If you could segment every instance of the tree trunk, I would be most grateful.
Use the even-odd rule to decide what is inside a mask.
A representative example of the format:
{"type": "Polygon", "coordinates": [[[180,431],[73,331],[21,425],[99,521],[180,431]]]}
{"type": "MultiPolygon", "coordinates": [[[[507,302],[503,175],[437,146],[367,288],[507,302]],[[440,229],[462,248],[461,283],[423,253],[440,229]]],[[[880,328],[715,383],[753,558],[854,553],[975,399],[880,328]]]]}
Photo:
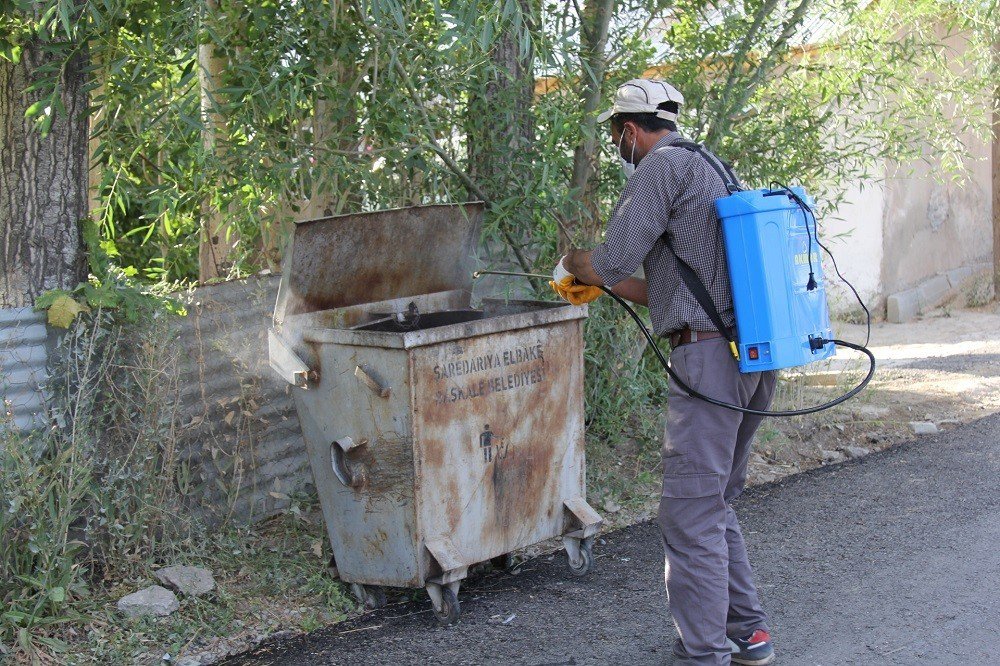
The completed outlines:
{"type": "Polygon", "coordinates": [[[352,57],[344,56],[342,51],[328,45],[340,45],[357,37],[350,32],[350,18],[348,6],[333,2],[331,20],[327,27],[315,36],[314,41],[322,51],[314,55],[317,59],[316,67],[320,82],[315,95],[312,123],[315,163],[312,168],[314,174],[308,199],[299,216],[306,219],[358,211],[361,207],[362,199],[358,184],[351,177],[360,141],[357,111],[355,103],[359,78],[358,66],[352,57]]]}
{"type": "MultiPolygon", "coordinates": [[[[485,227],[498,230],[506,249],[494,248],[503,254],[512,253],[521,271],[529,271],[532,263],[531,254],[524,251],[531,234],[532,223],[528,218],[535,208],[524,186],[531,180],[522,176],[534,167],[535,131],[532,109],[534,98],[534,54],[528,39],[526,49],[521,49],[522,37],[535,26],[534,0],[518,0],[523,23],[519,26],[513,20],[499,26],[488,60],[470,83],[470,95],[466,117],[469,179],[475,187],[469,187],[468,199],[485,198],[488,204],[484,221],[485,227]]],[[[487,246],[487,254],[492,255],[494,250],[487,246]]]]}
{"type": "MultiPolygon", "coordinates": [[[[517,30],[513,21],[501,26],[490,54],[491,58],[470,98],[467,123],[468,133],[469,174],[491,201],[496,202],[515,195],[522,187],[517,165],[530,163],[535,141],[532,108],[534,91],[533,52],[530,46],[522,51],[521,44],[523,31],[517,30]]],[[[533,0],[518,0],[527,30],[534,23],[533,0]]],[[[470,192],[470,198],[476,198],[476,193],[470,192]]]]}
{"type": "Polygon", "coordinates": [[[102,197],[101,186],[103,179],[103,171],[98,166],[95,156],[101,143],[101,138],[94,133],[101,122],[106,112],[103,104],[105,73],[100,66],[99,62],[92,55],[91,60],[91,78],[94,86],[89,95],[89,104],[92,111],[89,118],[87,160],[88,188],[87,196],[88,200],[87,212],[93,224],[100,224],[100,218],[98,214],[102,208],[102,197]]]}
{"type": "MultiPolygon", "coordinates": [[[[754,10],[752,22],[734,50],[730,59],[729,71],[724,84],[717,87],[720,92],[716,95],[718,108],[721,114],[725,113],[731,94],[738,83],[742,83],[746,76],[746,61],[757,41],[759,35],[779,6],[779,0],[766,0],[754,10]]],[[[693,128],[693,137],[698,137],[704,129],[706,124],[710,119],[708,113],[699,113],[693,128]]]]}
{"type": "MultiPolygon", "coordinates": [[[[202,140],[205,153],[214,157],[217,164],[222,164],[226,153],[225,146],[226,128],[225,121],[217,106],[219,102],[217,91],[222,88],[221,78],[226,66],[226,59],[216,51],[220,46],[209,40],[198,45],[199,77],[201,94],[202,140]]],[[[202,201],[201,212],[201,236],[199,246],[199,281],[203,283],[214,278],[227,277],[232,266],[231,256],[236,242],[235,228],[227,227],[225,212],[219,209],[209,196],[202,201]]],[[[203,19],[208,23],[214,23],[219,13],[219,0],[205,0],[203,19]]],[[[214,183],[218,188],[224,183],[214,183]]]]}
{"type": "MultiPolygon", "coordinates": [[[[606,47],[608,38],[610,20],[615,10],[615,0],[586,0],[581,21],[581,45],[580,54],[582,78],[582,92],[581,99],[583,114],[581,125],[581,140],[574,150],[570,190],[578,200],[579,208],[572,220],[570,230],[575,235],[581,236],[589,241],[595,239],[600,231],[601,221],[596,194],[597,144],[598,134],[602,128],[597,128],[596,115],[601,101],[607,63],[606,47]]],[[[563,248],[572,240],[560,236],[563,248]]]]}
{"type": "Polygon", "coordinates": [[[0,308],[31,306],[38,295],[53,288],[72,289],[86,277],[86,265],[80,223],[87,213],[87,95],[84,89],[86,59],[80,54],[66,66],[60,85],[61,99],[66,111],[55,116],[48,135],[44,137],[33,126],[33,120],[25,118],[25,110],[39,98],[38,92],[24,94],[25,88],[34,82],[33,72],[52,60],[36,43],[30,42],[24,45],[20,62],[15,64],[0,58],[0,238],[3,244],[3,262],[0,280],[0,308]]]}

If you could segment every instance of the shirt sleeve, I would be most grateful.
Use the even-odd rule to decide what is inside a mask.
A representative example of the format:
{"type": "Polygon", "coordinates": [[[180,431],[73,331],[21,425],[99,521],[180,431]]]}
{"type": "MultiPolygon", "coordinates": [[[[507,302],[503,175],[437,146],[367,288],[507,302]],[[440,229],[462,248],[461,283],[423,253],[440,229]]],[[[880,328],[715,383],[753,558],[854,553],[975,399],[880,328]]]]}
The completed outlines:
{"type": "Polygon", "coordinates": [[[604,242],[594,248],[591,258],[593,268],[606,286],[612,286],[634,275],[658,239],[665,233],[669,221],[671,204],[674,194],[671,183],[675,180],[672,166],[658,155],[651,155],[645,158],[635,172],[629,179],[608,223],[604,242]]]}

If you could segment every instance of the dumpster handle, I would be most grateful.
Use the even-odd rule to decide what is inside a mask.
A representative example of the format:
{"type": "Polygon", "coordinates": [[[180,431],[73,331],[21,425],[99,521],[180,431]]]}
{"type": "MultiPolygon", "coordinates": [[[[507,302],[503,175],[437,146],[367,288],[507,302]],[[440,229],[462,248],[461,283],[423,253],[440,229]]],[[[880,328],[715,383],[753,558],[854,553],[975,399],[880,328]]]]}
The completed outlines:
{"type": "Polygon", "coordinates": [[[391,392],[391,388],[385,384],[373,369],[366,364],[356,366],[355,372],[355,376],[378,396],[384,398],[390,397],[391,392]]]}
{"type": "Polygon", "coordinates": [[[355,443],[349,436],[339,440],[335,440],[331,445],[331,463],[334,474],[346,487],[357,488],[364,486],[367,481],[367,471],[362,464],[353,468],[349,467],[346,461],[346,452],[353,449],[367,444],[367,440],[361,440],[355,443]]]}

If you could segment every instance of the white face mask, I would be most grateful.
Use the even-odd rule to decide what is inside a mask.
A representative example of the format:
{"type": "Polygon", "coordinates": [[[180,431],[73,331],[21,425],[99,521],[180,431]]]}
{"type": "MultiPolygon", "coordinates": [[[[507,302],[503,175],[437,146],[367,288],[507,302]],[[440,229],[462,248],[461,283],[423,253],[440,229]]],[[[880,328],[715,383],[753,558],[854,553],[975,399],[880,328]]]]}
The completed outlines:
{"type": "Polygon", "coordinates": [[[624,139],[624,130],[617,147],[621,166],[627,178],[629,178],[635,171],[636,167],[634,163],[635,143],[634,141],[633,143],[630,160],[625,160],[621,155],[621,146],[624,139]]]}

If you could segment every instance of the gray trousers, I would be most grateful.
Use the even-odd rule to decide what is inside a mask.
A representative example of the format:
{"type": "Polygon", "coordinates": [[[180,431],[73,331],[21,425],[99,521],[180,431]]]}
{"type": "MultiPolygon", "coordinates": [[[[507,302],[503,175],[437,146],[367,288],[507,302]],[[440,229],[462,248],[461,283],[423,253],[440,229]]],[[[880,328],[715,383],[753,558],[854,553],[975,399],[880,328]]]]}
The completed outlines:
{"type": "MultiPolygon", "coordinates": [[[[671,379],[663,460],[663,486],[658,521],[665,548],[665,578],[670,610],[680,637],[673,648],[677,664],[731,664],[726,635],[744,636],[757,629],[768,630],[767,618],[757,594],[741,530],[730,502],[742,492],[745,484],[751,441],[763,418],[742,414],[692,398],[671,379]]],[[[680,346],[670,353],[671,366],[688,386],[709,397],[755,409],[767,410],[774,393],[776,372],[741,374],[725,340],[717,338],[680,346]]]]}

